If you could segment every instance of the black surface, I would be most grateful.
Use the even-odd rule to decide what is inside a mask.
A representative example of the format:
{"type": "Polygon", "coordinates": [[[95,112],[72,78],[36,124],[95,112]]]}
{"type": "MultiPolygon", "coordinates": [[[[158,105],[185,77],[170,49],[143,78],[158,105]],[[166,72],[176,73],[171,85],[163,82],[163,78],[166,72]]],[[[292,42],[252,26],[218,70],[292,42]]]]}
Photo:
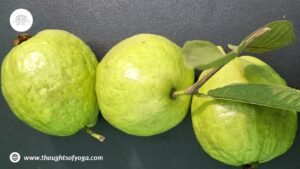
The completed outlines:
{"type": "MultiPolygon", "coordinates": [[[[14,9],[25,8],[32,12],[34,20],[33,27],[28,33],[34,34],[41,30],[48,28],[64,29],[77,35],[89,44],[100,60],[103,55],[117,42],[132,35],[144,32],[154,33],[163,35],[181,45],[187,40],[196,39],[209,40],[217,44],[224,45],[231,43],[235,44],[248,34],[257,28],[271,21],[286,18],[294,23],[296,32],[300,37],[300,1],[292,0],[253,0],[249,1],[243,0],[238,1],[212,0],[170,0],[166,1],[160,0],[145,1],[133,0],[114,0],[104,1],[88,0],[62,1],[56,0],[48,1],[26,0],[1,0],[0,7],[0,53],[1,61],[12,47],[11,42],[17,34],[9,25],[9,16],[14,9]]],[[[130,136],[122,133],[111,126],[100,117],[95,129],[102,132],[108,139],[103,143],[99,143],[82,132],[70,137],[56,137],[43,134],[27,126],[13,116],[1,93],[0,102],[0,168],[7,169],[19,168],[42,169],[80,169],[84,168],[123,169],[206,169],[231,169],[236,168],[219,163],[208,156],[201,148],[197,142],[192,129],[190,115],[179,125],[170,131],[157,136],[146,138],[130,136]],[[70,162],[22,161],[13,165],[9,160],[9,153],[16,151],[23,155],[73,155],[104,155],[104,161],[88,162],[70,162]]],[[[300,71],[298,65],[300,64],[299,45],[299,40],[295,45],[276,51],[257,56],[267,62],[285,78],[290,86],[300,89],[300,71]]],[[[298,131],[298,135],[293,146],[287,153],[272,161],[262,165],[260,169],[300,169],[300,136],[298,131]]]]}

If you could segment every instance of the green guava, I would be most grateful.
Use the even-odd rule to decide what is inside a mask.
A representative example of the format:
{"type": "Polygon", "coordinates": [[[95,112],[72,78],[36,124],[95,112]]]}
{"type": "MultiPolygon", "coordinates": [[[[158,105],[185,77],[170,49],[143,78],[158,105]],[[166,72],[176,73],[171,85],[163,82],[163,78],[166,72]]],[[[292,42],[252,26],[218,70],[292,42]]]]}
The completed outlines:
{"type": "Polygon", "coordinates": [[[110,50],[99,64],[97,68],[96,89],[99,107],[104,118],[112,125],[120,130],[132,135],[143,136],[150,136],[164,132],[174,127],[186,116],[190,103],[191,96],[183,96],[175,99],[171,99],[171,93],[175,90],[182,90],[193,84],[194,80],[194,71],[185,66],[181,48],[169,40],[159,35],[147,34],[140,34],[129,38],[119,43],[110,50]]]}
{"type": "MultiPolygon", "coordinates": [[[[194,96],[192,103],[192,120],[195,134],[200,144],[207,153],[214,158],[226,164],[237,166],[267,162],[287,151],[293,142],[297,128],[297,113],[292,111],[288,111],[234,102],[217,100],[211,98],[207,98],[194,96]]],[[[221,87],[233,83],[251,83],[272,84],[286,86],[286,82],[269,66],[265,63],[258,59],[250,56],[245,56],[235,59],[228,63],[199,89],[199,92],[206,94],[209,90],[221,87]]],[[[209,71],[205,71],[201,74],[200,79],[209,71]]]]}
{"type": "Polygon", "coordinates": [[[82,40],[70,33],[60,30],[45,30],[40,32],[31,38],[14,47],[7,55],[2,64],[2,70],[1,74],[2,80],[1,88],[4,96],[11,109],[18,118],[37,130],[51,135],[66,136],[71,135],[86,126],[93,126],[97,121],[98,111],[95,90],[96,69],[98,62],[95,56],[91,50],[82,40]]]}

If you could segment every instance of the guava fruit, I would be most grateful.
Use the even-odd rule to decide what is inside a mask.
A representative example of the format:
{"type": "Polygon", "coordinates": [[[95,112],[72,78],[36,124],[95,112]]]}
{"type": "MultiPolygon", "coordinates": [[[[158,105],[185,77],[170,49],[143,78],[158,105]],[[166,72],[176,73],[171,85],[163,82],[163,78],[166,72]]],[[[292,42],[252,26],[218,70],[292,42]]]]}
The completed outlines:
{"type": "Polygon", "coordinates": [[[104,118],[113,126],[131,135],[144,136],[150,136],[164,132],[174,127],[186,116],[190,103],[191,96],[182,96],[172,100],[171,93],[175,90],[182,90],[193,84],[194,80],[194,71],[185,66],[181,48],[171,41],[159,35],[149,34],[139,34],[126,39],[119,43],[110,50],[99,64],[97,68],[96,89],[99,107],[104,118]]]}
{"type": "Polygon", "coordinates": [[[44,30],[27,40],[14,47],[7,55],[2,64],[2,70],[1,74],[2,82],[2,92],[7,102],[11,109],[18,118],[32,127],[40,131],[51,135],[62,136],[70,136],[86,126],[91,127],[96,123],[98,114],[98,107],[96,99],[95,89],[96,69],[98,62],[95,56],[89,47],[84,42],[74,35],[65,31],[59,30],[44,30]]]}
{"type": "MultiPolygon", "coordinates": [[[[264,107],[242,103],[228,101],[218,100],[211,98],[200,97],[194,96],[192,102],[192,119],[194,131],[199,142],[205,151],[214,158],[222,162],[230,165],[239,166],[243,165],[248,166],[269,161],[287,151],[293,142],[297,128],[297,116],[296,112],[264,107]]],[[[286,82],[268,65],[255,57],[246,56],[235,59],[228,63],[199,89],[199,92],[205,94],[210,90],[234,83],[253,83],[270,84],[286,86],[286,82]]],[[[201,75],[199,79],[203,77],[208,71],[204,71],[201,75]]]]}

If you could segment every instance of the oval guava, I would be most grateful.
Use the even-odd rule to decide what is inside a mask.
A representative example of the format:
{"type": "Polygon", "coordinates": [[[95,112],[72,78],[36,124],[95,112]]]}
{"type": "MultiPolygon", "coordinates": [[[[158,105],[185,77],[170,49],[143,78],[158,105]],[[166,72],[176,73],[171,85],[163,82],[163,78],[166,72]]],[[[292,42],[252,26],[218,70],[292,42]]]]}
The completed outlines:
{"type": "MultiPolygon", "coordinates": [[[[286,152],[292,144],[294,139],[297,128],[297,113],[292,111],[288,111],[228,101],[214,100],[216,99],[193,96],[192,105],[192,120],[195,134],[200,144],[207,153],[214,158],[226,164],[237,166],[266,162],[286,152]]],[[[209,90],[221,87],[233,83],[255,83],[272,84],[286,86],[286,82],[269,66],[265,63],[258,59],[250,56],[245,56],[235,59],[228,63],[199,89],[199,92],[206,94],[209,90]]],[[[201,74],[200,79],[209,71],[205,71],[201,74]]]]}
{"type": "Polygon", "coordinates": [[[71,135],[86,126],[92,126],[96,123],[98,114],[98,108],[95,91],[95,81],[96,67],[98,62],[95,56],[89,47],[84,42],[74,35],[65,31],[59,30],[45,30],[40,32],[31,38],[14,47],[7,55],[2,64],[2,73],[1,71],[2,82],[1,86],[4,97],[15,115],[30,126],[42,132],[53,135],[62,136],[66,136],[71,135]]]}
{"type": "Polygon", "coordinates": [[[194,80],[194,71],[185,66],[181,48],[171,41],[161,36],[152,34],[139,34],[126,39],[119,43],[110,50],[99,64],[97,68],[96,90],[99,106],[103,117],[113,126],[131,135],[144,136],[150,136],[164,132],[174,127],[186,116],[190,103],[191,96],[183,96],[175,99],[171,99],[171,93],[175,90],[182,90],[193,84],[194,80]]]}

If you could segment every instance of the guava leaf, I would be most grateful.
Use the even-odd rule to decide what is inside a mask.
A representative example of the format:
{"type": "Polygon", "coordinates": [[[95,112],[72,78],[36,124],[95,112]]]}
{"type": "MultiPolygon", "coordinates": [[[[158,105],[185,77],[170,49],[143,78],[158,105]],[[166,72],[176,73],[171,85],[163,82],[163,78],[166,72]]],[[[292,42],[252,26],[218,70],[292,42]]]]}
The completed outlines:
{"type": "Polygon", "coordinates": [[[293,24],[291,22],[283,20],[278,20],[280,21],[276,21],[272,22],[257,30],[244,39],[240,45],[240,50],[248,51],[250,52],[257,53],[261,53],[278,49],[294,43],[296,38],[295,35],[293,24]]]}
{"type": "Polygon", "coordinates": [[[220,66],[225,64],[236,56],[234,53],[229,53],[225,55],[217,46],[212,43],[208,41],[198,40],[194,40],[192,41],[188,41],[184,44],[183,49],[183,54],[185,59],[185,63],[188,65],[186,66],[197,69],[202,70],[214,67],[220,66]]]}
{"type": "Polygon", "coordinates": [[[269,107],[287,110],[297,111],[300,112],[300,91],[289,87],[275,85],[263,84],[232,84],[223,87],[211,90],[207,94],[217,99],[228,100],[237,102],[241,102],[251,104],[269,107]]]}

